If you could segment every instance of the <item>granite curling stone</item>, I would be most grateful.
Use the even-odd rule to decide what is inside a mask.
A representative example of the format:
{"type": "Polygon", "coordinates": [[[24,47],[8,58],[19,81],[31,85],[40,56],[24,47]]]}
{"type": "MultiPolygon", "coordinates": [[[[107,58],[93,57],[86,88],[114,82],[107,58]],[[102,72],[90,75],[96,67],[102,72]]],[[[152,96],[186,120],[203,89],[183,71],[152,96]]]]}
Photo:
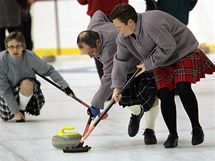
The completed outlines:
{"type": "Polygon", "coordinates": [[[59,132],[54,136],[53,136],[52,140],[52,144],[55,148],[60,149],[69,149],[77,147],[82,137],[82,135],[80,135],[80,134],[76,132],[73,132],[71,131],[75,129],[75,127],[66,126],[66,127],[61,128],[59,132]]]}

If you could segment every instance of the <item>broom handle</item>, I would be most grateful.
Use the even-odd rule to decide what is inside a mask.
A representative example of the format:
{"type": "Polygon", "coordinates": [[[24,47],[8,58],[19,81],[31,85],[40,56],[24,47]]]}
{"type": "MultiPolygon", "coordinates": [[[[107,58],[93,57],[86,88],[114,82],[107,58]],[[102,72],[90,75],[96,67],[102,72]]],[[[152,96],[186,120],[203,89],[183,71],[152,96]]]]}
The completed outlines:
{"type": "MultiPolygon", "coordinates": [[[[113,99],[110,103],[105,109],[102,113],[100,117],[95,121],[93,125],[96,126],[101,120],[107,112],[108,112],[115,102],[113,99]]],[[[126,83],[120,91],[119,94],[120,92],[120,94],[124,92],[125,90],[136,77],[137,73],[142,69],[138,68],[134,74],[132,76],[126,83]]]]}
{"type": "MultiPolygon", "coordinates": [[[[102,113],[101,115],[93,124],[89,129],[85,135],[83,135],[80,141],[80,144],[83,144],[84,142],[91,133],[95,128],[97,125],[102,119],[107,112],[108,112],[115,102],[114,100],[111,100],[110,104],[108,105],[102,113]]],[[[123,87],[120,91],[120,93],[123,93],[125,90],[136,77],[137,73],[142,69],[138,68],[134,74],[132,76],[123,87]]]]}
{"type": "Polygon", "coordinates": [[[86,135],[86,134],[88,131],[90,127],[90,125],[92,120],[90,116],[85,127],[85,129],[82,136],[86,135]]]}
{"type": "MultiPolygon", "coordinates": [[[[44,79],[54,86],[60,90],[65,93],[65,91],[58,85],[49,79],[44,76],[40,75],[39,73],[35,72],[36,74],[40,76],[40,77],[44,79]]],[[[71,97],[83,105],[88,108],[91,107],[86,103],[84,102],[74,95],[73,96],[69,96],[71,97]]]]}

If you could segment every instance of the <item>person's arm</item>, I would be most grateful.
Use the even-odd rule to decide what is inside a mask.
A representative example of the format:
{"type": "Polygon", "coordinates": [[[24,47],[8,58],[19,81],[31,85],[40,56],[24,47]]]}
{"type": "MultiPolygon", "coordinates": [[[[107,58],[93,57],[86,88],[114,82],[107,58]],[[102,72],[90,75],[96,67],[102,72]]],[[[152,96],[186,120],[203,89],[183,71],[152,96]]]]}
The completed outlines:
{"type": "Polygon", "coordinates": [[[121,33],[120,33],[117,38],[116,40],[117,46],[117,51],[114,57],[113,62],[113,69],[111,74],[112,80],[111,88],[117,88],[121,89],[125,83],[127,79],[128,68],[135,58],[129,51],[126,46],[124,41],[122,40],[124,39],[121,33]]]}
{"type": "Polygon", "coordinates": [[[59,73],[59,72],[55,70],[55,69],[52,65],[48,64],[40,59],[39,57],[32,52],[32,54],[28,57],[29,59],[28,61],[32,68],[32,70],[40,74],[41,75],[46,76],[50,76],[51,79],[59,85],[63,89],[65,89],[70,86],[69,85],[59,73]]]}
{"type": "MultiPolygon", "coordinates": [[[[104,108],[104,104],[111,95],[112,93],[112,89],[110,88],[111,84],[111,73],[113,65],[113,54],[109,53],[104,53],[102,54],[107,54],[107,57],[103,60],[102,65],[103,63],[103,71],[104,73],[101,79],[101,83],[99,88],[93,98],[91,102],[91,105],[97,108],[102,109],[104,108]]],[[[105,52],[113,52],[109,50],[105,52]]]]}
{"type": "Polygon", "coordinates": [[[12,86],[10,84],[9,80],[8,80],[6,71],[4,69],[3,63],[1,63],[0,68],[0,94],[4,99],[10,110],[12,114],[17,114],[19,111],[19,107],[15,97],[12,90],[12,86]]]}
{"type": "Polygon", "coordinates": [[[88,0],[77,0],[81,5],[85,5],[88,4],[88,0]]]}

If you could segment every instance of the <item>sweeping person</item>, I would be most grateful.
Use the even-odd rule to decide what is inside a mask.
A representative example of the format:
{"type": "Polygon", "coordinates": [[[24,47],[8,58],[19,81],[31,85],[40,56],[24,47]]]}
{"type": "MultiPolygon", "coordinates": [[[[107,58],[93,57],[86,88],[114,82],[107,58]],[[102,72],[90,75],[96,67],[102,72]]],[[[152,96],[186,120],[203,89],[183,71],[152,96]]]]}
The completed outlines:
{"type": "Polygon", "coordinates": [[[31,51],[26,49],[26,45],[25,40],[21,32],[12,32],[5,38],[5,51],[0,52],[0,116],[2,120],[7,121],[15,117],[16,122],[25,122],[25,112],[36,116],[40,114],[40,111],[45,102],[43,94],[40,88],[40,82],[36,78],[35,74],[36,72],[44,76],[50,76],[53,81],[60,85],[67,95],[74,95],[68,84],[59,73],[55,70],[53,66],[48,64],[43,61],[31,51]]]}
{"type": "MultiPolygon", "coordinates": [[[[165,0],[145,0],[146,2],[146,11],[153,10],[157,9],[165,12],[173,16],[178,19],[178,20],[186,25],[188,25],[189,16],[189,12],[194,8],[197,2],[197,0],[173,0],[169,1],[165,0]]],[[[175,94],[178,95],[177,89],[175,89],[175,94]]]]}
{"type": "MultiPolygon", "coordinates": [[[[100,109],[103,109],[105,101],[110,97],[113,91],[110,87],[111,85],[111,74],[113,66],[113,58],[117,49],[115,40],[118,34],[114,26],[102,11],[97,11],[93,16],[88,26],[88,30],[81,32],[78,36],[77,40],[77,44],[81,52],[87,54],[92,58],[96,58],[103,64],[103,68],[104,74],[101,79],[101,83],[99,88],[93,98],[91,102],[91,106],[88,111],[91,116],[95,117],[100,114],[100,109]]],[[[131,115],[130,121],[128,127],[128,135],[131,137],[135,136],[139,130],[140,121],[144,113],[144,111],[148,111],[145,116],[146,120],[146,125],[144,135],[144,140],[145,144],[156,144],[157,140],[154,131],[155,124],[155,120],[157,116],[158,110],[158,102],[156,98],[156,92],[155,83],[150,72],[147,72],[134,80],[131,84],[129,88],[123,93],[123,97],[120,103],[121,105],[130,111],[131,115]],[[146,87],[146,82],[150,88],[153,94],[150,93],[146,87]]],[[[139,64],[139,60],[134,58],[131,65],[129,65],[128,76],[128,80],[132,75],[137,70],[136,65],[139,64]]]]}
{"type": "Polygon", "coordinates": [[[127,4],[120,4],[113,9],[111,15],[111,19],[119,33],[116,41],[117,43],[117,50],[114,62],[112,81],[112,87],[114,88],[113,97],[115,101],[120,101],[120,96],[119,92],[121,87],[117,85],[120,83],[123,84],[127,66],[127,62],[134,57],[138,58],[142,63],[136,67],[141,68],[140,74],[146,71],[153,71],[158,91],[158,96],[161,101],[161,109],[163,117],[169,131],[168,139],[164,143],[164,148],[173,148],[177,146],[178,142],[178,136],[176,122],[176,107],[174,99],[174,88],[177,89],[179,96],[192,125],[192,145],[196,145],[201,144],[204,140],[204,133],[199,121],[199,116],[197,100],[195,95],[191,87],[191,83],[196,83],[207,74],[212,74],[215,70],[215,66],[206,56],[203,52],[198,49],[198,42],[190,30],[182,23],[172,16],[162,11],[150,11],[143,13],[137,13],[131,5],[127,4]]]}
{"type": "MultiPolygon", "coordinates": [[[[100,10],[101,11],[102,11],[108,18],[114,6],[120,3],[128,3],[128,0],[76,0],[82,5],[87,5],[87,15],[89,15],[92,19],[92,17],[96,11],[100,10]]],[[[98,73],[100,80],[103,74],[103,66],[101,62],[96,59],[94,59],[95,61],[95,63],[97,71],[97,72],[98,73]]]]}

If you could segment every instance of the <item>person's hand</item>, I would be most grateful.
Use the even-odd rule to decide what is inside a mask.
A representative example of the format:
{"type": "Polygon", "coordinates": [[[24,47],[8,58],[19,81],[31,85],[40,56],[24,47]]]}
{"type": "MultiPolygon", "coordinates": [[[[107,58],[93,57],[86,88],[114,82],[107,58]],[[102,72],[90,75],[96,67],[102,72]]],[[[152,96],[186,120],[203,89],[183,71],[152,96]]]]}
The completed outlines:
{"type": "Polygon", "coordinates": [[[65,93],[68,95],[74,96],[75,95],[73,91],[71,91],[73,90],[69,88],[71,87],[68,87],[64,89],[65,93]]]}
{"type": "Polygon", "coordinates": [[[141,63],[135,67],[139,68],[137,69],[141,69],[140,72],[139,71],[136,75],[136,77],[145,72],[146,71],[144,63],[141,63]]]}
{"type": "Polygon", "coordinates": [[[119,102],[121,99],[122,95],[120,93],[120,89],[116,88],[113,90],[112,99],[115,100],[117,102],[119,102]]]}
{"type": "Polygon", "coordinates": [[[19,112],[15,114],[15,118],[16,122],[24,122],[25,120],[25,115],[23,113],[19,112]]]}
{"type": "Polygon", "coordinates": [[[93,118],[94,118],[99,115],[100,115],[100,109],[97,108],[93,106],[92,105],[89,109],[88,107],[87,114],[89,115],[93,118]]]}

